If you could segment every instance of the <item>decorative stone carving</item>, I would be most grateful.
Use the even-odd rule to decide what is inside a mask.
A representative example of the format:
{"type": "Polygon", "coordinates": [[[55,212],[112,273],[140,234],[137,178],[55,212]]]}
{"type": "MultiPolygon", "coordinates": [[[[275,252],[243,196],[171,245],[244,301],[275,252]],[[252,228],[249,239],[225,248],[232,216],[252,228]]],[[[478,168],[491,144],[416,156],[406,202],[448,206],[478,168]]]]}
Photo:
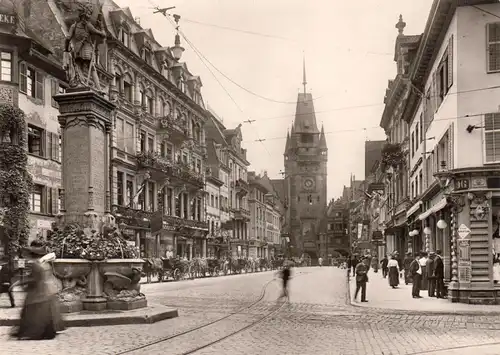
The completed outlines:
{"type": "Polygon", "coordinates": [[[71,87],[91,87],[102,93],[99,76],[96,67],[96,59],[97,41],[105,38],[106,34],[101,28],[101,22],[97,18],[96,13],[99,11],[91,4],[85,4],[79,3],[79,19],[75,21],[69,30],[65,45],[64,67],[67,73],[71,87]]]}

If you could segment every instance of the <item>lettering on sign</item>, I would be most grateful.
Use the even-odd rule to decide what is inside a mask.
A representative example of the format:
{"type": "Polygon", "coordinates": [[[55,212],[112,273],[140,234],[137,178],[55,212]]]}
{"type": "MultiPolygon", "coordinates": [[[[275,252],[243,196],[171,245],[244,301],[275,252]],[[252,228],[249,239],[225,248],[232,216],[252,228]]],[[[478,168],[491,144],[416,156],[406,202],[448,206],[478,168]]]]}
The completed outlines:
{"type": "Polygon", "coordinates": [[[457,179],[455,185],[455,189],[458,190],[465,190],[469,189],[469,180],[467,179],[457,179]]]}
{"type": "Polygon", "coordinates": [[[470,235],[471,230],[464,224],[461,224],[458,229],[457,231],[460,238],[463,239],[470,235]]]}
{"type": "Polygon", "coordinates": [[[458,247],[459,245],[459,265],[463,265],[466,263],[470,263],[470,240],[466,239],[462,240],[459,240],[458,247]]]}
{"type": "Polygon", "coordinates": [[[471,267],[469,266],[460,266],[459,264],[458,269],[458,274],[459,282],[464,283],[470,283],[471,281],[471,267]]]}
{"type": "Polygon", "coordinates": [[[0,23],[6,24],[13,25],[16,23],[16,18],[14,15],[4,14],[0,13],[0,23]]]}

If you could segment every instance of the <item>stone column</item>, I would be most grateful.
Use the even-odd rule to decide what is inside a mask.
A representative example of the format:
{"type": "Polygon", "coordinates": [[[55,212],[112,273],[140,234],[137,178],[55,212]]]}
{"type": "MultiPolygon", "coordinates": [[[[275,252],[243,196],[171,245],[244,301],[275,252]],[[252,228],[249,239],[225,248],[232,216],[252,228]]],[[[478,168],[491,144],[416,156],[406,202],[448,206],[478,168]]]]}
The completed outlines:
{"type": "Polygon", "coordinates": [[[193,244],[191,244],[193,243],[189,244],[189,259],[190,261],[193,257],[193,244]]]}
{"type": "Polygon", "coordinates": [[[203,240],[202,241],[202,257],[205,258],[207,257],[206,252],[207,254],[207,240],[205,239],[203,240]]]}
{"type": "Polygon", "coordinates": [[[185,218],[184,213],[184,193],[180,193],[179,197],[180,199],[180,218],[185,218]]]}
{"type": "Polygon", "coordinates": [[[187,198],[187,214],[186,219],[190,220],[191,218],[191,206],[192,196],[191,198],[189,191],[187,194],[186,192],[187,198]]]}
{"type": "MultiPolygon", "coordinates": [[[[106,192],[109,184],[108,135],[112,126],[111,114],[115,107],[112,103],[88,88],[69,89],[66,93],[53,96],[59,106],[60,114],[58,118],[61,128],[64,145],[62,161],[62,174],[65,178],[63,184],[65,195],[65,214],[61,221],[63,224],[76,223],[83,227],[86,234],[90,235],[93,230],[100,231],[103,225],[107,204],[106,192]]],[[[82,300],[84,309],[98,311],[106,308],[106,300],[103,296],[103,282],[101,274],[95,263],[88,278],[87,297],[82,300]]]]}
{"type": "Polygon", "coordinates": [[[88,228],[101,226],[96,225],[98,217],[102,217],[106,209],[106,192],[109,182],[109,166],[107,157],[108,143],[107,135],[112,126],[111,113],[115,106],[110,102],[92,91],[73,90],[69,89],[67,93],[57,95],[53,98],[58,102],[60,109],[59,122],[62,129],[61,133],[64,146],[62,160],[62,176],[64,176],[63,186],[65,194],[65,223],[78,223],[88,228]]]}

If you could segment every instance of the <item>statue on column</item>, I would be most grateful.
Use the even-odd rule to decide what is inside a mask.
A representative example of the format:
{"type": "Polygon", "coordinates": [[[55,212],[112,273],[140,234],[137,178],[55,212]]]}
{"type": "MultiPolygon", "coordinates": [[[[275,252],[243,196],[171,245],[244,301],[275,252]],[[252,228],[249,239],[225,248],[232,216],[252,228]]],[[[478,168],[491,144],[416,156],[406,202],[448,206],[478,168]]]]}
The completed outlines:
{"type": "Polygon", "coordinates": [[[96,56],[98,40],[103,40],[106,36],[105,32],[101,28],[101,23],[97,18],[100,10],[94,9],[93,5],[89,4],[81,4],[79,10],[79,19],[70,27],[68,36],[65,43],[64,67],[67,73],[70,84],[73,87],[83,86],[92,87],[97,91],[102,93],[102,91],[96,67],[96,56]]]}

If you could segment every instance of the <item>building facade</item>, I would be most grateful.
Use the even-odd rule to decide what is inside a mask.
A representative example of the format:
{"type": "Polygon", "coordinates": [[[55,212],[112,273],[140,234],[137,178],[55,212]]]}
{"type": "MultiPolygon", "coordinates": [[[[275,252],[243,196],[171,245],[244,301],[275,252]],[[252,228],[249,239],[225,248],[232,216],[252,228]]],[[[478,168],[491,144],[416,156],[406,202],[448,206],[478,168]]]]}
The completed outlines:
{"type": "Polygon", "coordinates": [[[284,215],[283,213],[284,209],[278,193],[275,191],[272,180],[268,176],[266,171],[263,176],[254,174],[256,172],[249,172],[249,182],[250,188],[249,203],[251,219],[250,226],[250,245],[249,252],[252,257],[270,258],[283,253],[281,238],[284,215]]]}
{"type": "Polygon", "coordinates": [[[226,236],[229,256],[236,257],[248,256],[250,211],[248,205],[249,185],[247,181],[247,169],[250,164],[246,158],[246,149],[241,147],[242,135],[241,124],[234,129],[227,129],[219,118],[212,111],[206,125],[207,139],[207,162],[212,174],[224,183],[221,188],[222,209],[221,228],[221,233],[226,236]]]}
{"type": "MultiPolygon", "coordinates": [[[[29,242],[39,237],[45,237],[60,210],[59,191],[61,187],[61,144],[58,117],[58,105],[51,97],[66,90],[65,73],[62,68],[62,63],[54,54],[54,50],[50,43],[37,34],[37,28],[29,21],[33,13],[29,2],[0,1],[0,58],[1,62],[0,85],[0,102],[18,107],[26,114],[27,136],[28,170],[32,176],[34,184],[30,193],[30,212],[29,217],[30,229],[29,242]]],[[[4,252],[3,246],[0,251],[0,257],[4,252]]]]}
{"type": "Polygon", "coordinates": [[[385,131],[387,138],[387,142],[383,148],[380,168],[384,175],[385,186],[384,217],[383,232],[385,236],[387,253],[397,252],[401,255],[407,252],[409,231],[406,222],[407,218],[406,213],[411,204],[408,192],[408,170],[410,155],[410,143],[408,123],[401,119],[408,97],[413,87],[409,83],[409,66],[418,46],[420,35],[404,35],[405,23],[400,15],[399,21],[395,26],[398,30],[395,46],[395,53],[394,60],[397,64],[397,73],[395,78],[389,81],[384,100],[385,107],[381,119],[380,125],[385,131]]]}
{"type": "Polygon", "coordinates": [[[221,227],[222,220],[227,221],[227,218],[223,218],[221,214],[228,213],[223,211],[224,198],[221,190],[224,185],[224,181],[220,180],[208,169],[206,179],[205,197],[206,205],[206,217],[208,225],[207,257],[211,257],[220,258],[226,242],[227,240],[222,232],[221,227]]]}
{"type": "Polygon", "coordinates": [[[318,258],[320,242],[321,224],[326,206],[327,186],[327,173],[328,151],[324,129],[319,130],[317,125],[312,95],[306,92],[305,71],[304,72],[304,92],[298,94],[295,119],[291,131],[287,136],[284,157],[284,188],[286,192],[287,220],[291,244],[297,256],[307,253],[313,260],[318,258]]]}
{"type": "Polygon", "coordinates": [[[500,93],[496,85],[500,69],[497,63],[496,32],[499,28],[500,3],[493,1],[472,1],[467,2],[435,1],[428,19],[424,36],[417,53],[432,53],[432,58],[420,55],[413,60],[410,77],[422,96],[412,93],[405,118],[410,124],[415,137],[419,128],[423,157],[421,163],[416,162],[419,181],[421,172],[423,188],[416,202],[412,226],[416,232],[414,237],[424,250],[441,250],[445,261],[445,274],[451,300],[469,303],[500,303],[500,291],[494,269],[498,267],[498,214],[500,209],[499,178],[500,158],[498,153],[500,120],[494,98],[500,93]]]}
{"type": "Polygon", "coordinates": [[[349,233],[349,201],[345,199],[340,198],[336,200],[331,200],[326,210],[326,224],[327,222],[326,233],[322,234],[320,250],[320,255],[323,259],[327,260],[341,255],[347,257],[351,251],[349,233]]]}
{"type": "MultiPolygon", "coordinates": [[[[141,257],[154,257],[165,256],[168,249],[178,256],[194,257],[206,255],[206,235],[208,230],[205,218],[204,185],[204,162],[206,158],[204,124],[208,117],[201,94],[201,79],[189,72],[185,63],[181,62],[182,49],[178,33],[173,46],[164,48],[155,40],[151,30],[142,28],[127,8],[119,8],[113,1],[105,1],[99,14],[101,28],[106,34],[106,41],[97,42],[96,65],[102,92],[116,107],[110,141],[95,142],[110,159],[110,177],[105,210],[113,213],[119,226],[129,241],[139,249],[141,257]]],[[[39,33],[46,32],[56,58],[62,61],[66,35],[78,9],[78,2],[38,2],[30,2],[32,9],[29,21],[39,33]]],[[[81,144],[76,139],[63,144],[81,144]]]]}

